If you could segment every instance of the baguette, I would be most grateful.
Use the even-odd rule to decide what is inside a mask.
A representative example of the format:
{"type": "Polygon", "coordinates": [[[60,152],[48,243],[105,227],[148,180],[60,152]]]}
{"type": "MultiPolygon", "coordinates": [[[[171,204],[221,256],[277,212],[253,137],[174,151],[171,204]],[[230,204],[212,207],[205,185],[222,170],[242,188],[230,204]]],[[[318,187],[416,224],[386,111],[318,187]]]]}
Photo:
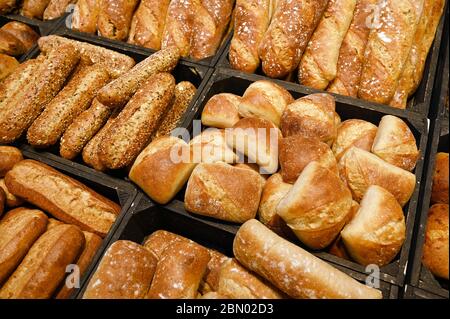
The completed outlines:
{"type": "Polygon", "coordinates": [[[169,49],[162,50],[152,55],[141,62],[124,75],[108,84],[99,91],[97,98],[100,102],[112,108],[120,107],[126,104],[139,88],[143,86],[146,81],[152,76],[160,72],[171,72],[177,64],[179,56],[177,49],[171,48],[169,49]]]}
{"type": "Polygon", "coordinates": [[[2,53],[0,53],[0,83],[11,74],[17,70],[20,65],[16,58],[10,56],[2,53]]]}
{"type": "Polygon", "coordinates": [[[70,225],[60,225],[44,233],[33,245],[20,265],[0,290],[0,299],[49,299],[53,294],[63,280],[66,273],[66,267],[74,262],[81,252],[85,244],[85,240],[83,234],[76,226],[70,225]]]}
{"type": "Polygon", "coordinates": [[[140,88],[120,113],[108,129],[100,145],[99,153],[99,157],[106,167],[112,169],[122,168],[132,164],[135,159],[147,144],[151,135],[157,127],[161,118],[171,101],[174,93],[175,79],[168,73],[159,73],[149,78],[140,88]]]}
{"type": "Polygon", "coordinates": [[[97,24],[99,35],[115,40],[126,40],[128,35],[134,11],[140,0],[101,0],[100,9],[97,24]]]}
{"type": "Polygon", "coordinates": [[[63,86],[67,78],[79,60],[79,56],[71,45],[63,45],[57,50],[51,51],[43,62],[39,66],[37,71],[30,79],[29,83],[5,105],[5,113],[0,115],[0,143],[10,143],[19,138],[22,134],[32,123],[63,86]]]}
{"type": "Polygon", "coordinates": [[[3,178],[9,170],[11,170],[16,163],[20,162],[23,158],[21,151],[15,147],[9,146],[0,146],[0,178],[3,178]]]}
{"type": "Polygon", "coordinates": [[[42,211],[22,208],[18,208],[9,212],[7,217],[4,218],[0,223],[0,287],[21,262],[33,244],[46,230],[48,219],[46,215],[42,211]]]}
{"type": "Polygon", "coordinates": [[[120,211],[120,207],[116,204],[77,181],[61,173],[46,165],[33,160],[24,160],[14,166],[12,170],[8,172],[5,178],[6,185],[13,194],[21,197],[66,223],[77,225],[83,230],[95,233],[102,237],[106,236],[120,211]]]}
{"type": "Polygon", "coordinates": [[[109,80],[109,76],[106,70],[99,65],[92,65],[80,69],[70,80],[67,84],[49,104],[47,105],[45,109],[29,128],[27,134],[27,139],[30,144],[36,147],[47,147],[56,144],[63,133],[79,114],[88,108],[92,100],[96,94],[109,80]]]}
{"type": "Polygon", "coordinates": [[[31,18],[42,19],[43,17],[44,12],[50,1],[51,0],[24,0],[20,13],[24,16],[31,18]]]}
{"type": "Polygon", "coordinates": [[[381,299],[382,295],[380,291],[361,284],[352,278],[299,247],[281,238],[256,220],[250,220],[243,225],[236,234],[233,245],[234,254],[239,262],[248,269],[255,272],[270,282],[284,292],[294,298],[322,298],[381,299]]]}
{"type": "Polygon", "coordinates": [[[298,76],[300,84],[323,90],[328,86],[329,82],[336,78],[338,58],[342,43],[351,23],[357,0],[330,0],[326,9],[316,29],[313,34],[303,55],[299,67],[298,76]]]}
{"type": "Polygon", "coordinates": [[[75,5],[72,17],[72,29],[82,32],[91,33],[96,33],[97,29],[97,24],[101,1],[97,0],[78,0],[75,5]]]}
{"type": "Polygon", "coordinates": [[[43,20],[50,20],[58,18],[64,15],[69,4],[75,3],[78,0],[50,0],[43,14],[43,20]]]}

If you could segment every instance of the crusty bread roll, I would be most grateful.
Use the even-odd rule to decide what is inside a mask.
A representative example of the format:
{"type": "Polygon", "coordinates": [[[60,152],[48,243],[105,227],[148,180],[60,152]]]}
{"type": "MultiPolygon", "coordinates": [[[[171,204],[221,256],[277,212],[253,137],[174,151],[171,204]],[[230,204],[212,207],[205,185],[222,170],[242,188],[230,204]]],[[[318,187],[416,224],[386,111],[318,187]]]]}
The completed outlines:
{"type": "Polygon", "coordinates": [[[224,295],[232,299],[279,299],[283,298],[283,294],[280,291],[264,281],[256,275],[247,270],[234,259],[229,259],[222,267],[220,272],[218,292],[219,294],[224,295]]]}
{"type": "Polygon", "coordinates": [[[225,130],[221,130],[214,128],[208,128],[198,135],[191,140],[189,144],[191,148],[193,156],[193,163],[208,163],[223,162],[232,164],[238,161],[238,157],[233,151],[227,144],[226,139],[226,134],[225,130]]]}
{"type": "Polygon", "coordinates": [[[433,175],[432,185],[431,200],[432,203],[449,203],[449,153],[437,152],[435,159],[435,165],[433,175]]]}
{"type": "Polygon", "coordinates": [[[150,252],[141,246],[133,242],[125,240],[120,240],[113,243],[108,249],[103,257],[94,274],[91,278],[82,299],[143,299],[147,293],[156,269],[156,259],[150,252]]]}
{"type": "Polygon", "coordinates": [[[238,107],[242,99],[241,97],[230,93],[220,93],[211,97],[206,104],[202,112],[201,121],[203,125],[215,127],[220,128],[228,128],[232,127],[238,122],[240,118],[238,110],[238,107]]]}
{"type": "Polygon", "coordinates": [[[422,262],[434,275],[449,280],[449,208],[448,204],[435,204],[429,209],[425,235],[425,240],[423,250],[422,262]]]}
{"type": "Polygon", "coordinates": [[[230,258],[215,250],[209,249],[210,256],[211,258],[207,265],[207,269],[206,270],[201,284],[199,290],[200,293],[203,294],[214,291],[218,291],[219,287],[221,274],[221,270],[223,266],[230,258]]]}
{"type": "Polygon", "coordinates": [[[22,160],[23,158],[21,151],[18,148],[10,146],[0,146],[0,178],[4,177],[8,171],[12,169],[14,165],[22,160]]]}
{"type": "Polygon", "coordinates": [[[6,14],[12,11],[16,6],[16,4],[17,0],[0,0],[0,14],[6,14]]]}
{"type": "Polygon", "coordinates": [[[66,274],[66,267],[76,261],[84,246],[85,242],[83,234],[76,226],[70,225],[59,225],[45,232],[33,245],[21,263],[0,290],[0,299],[49,299],[63,281],[66,274]]]}
{"type": "Polygon", "coordinates": [[[78,0],[50,0],[43,14],[43,19],[46,20],[50,20],[58,18],[62,16],[66,11],[66,9],[68,5],[76,2],[78,0]]]}
{"type": "Polygon", "coordinates": [[[16,58],[10,56],[2,53],[0,53],[0,81],[1,81],[17,70],[20,64],[16,59],[16,58]]]}
{"type": "Polygon", "coordinates": [[[165,249],[164,255],[158,263],[156,269],[153,280],[147,295],[148,299],[193,299],[197,297],[197,290],[204,275],[210,258],[210,255],[207,249],[193,242],[175,242],[165,249]]]}
{"type": "Polygon", "coordinates": [[[294,102],[287,106],[283,113],[281,118],[280,127],[284,137],[295,135],[303,135],[309,137],[315,137],[331,146],[337,135],[337,129],[340,121],[339,117],[335,111],[335,100],[331,95],[323,93],[318,94],[312,94],[298,99],[294,102]]]}
{"type": "Polygon", "coordinates": [[[27,51],[26,50],[23,44],[18,38],[11,34],[5,31],[0,28],[0,53],[3,54],[14,56],[19,56],[25,53],[27,51]]]}
{"type": "Polygon", "coordinates": [[[238,108],[240,116],[245,117],[255,117],[269,120],[277,126],[279,126],[281,116],[286,106],[293,102],[294,100],[290,93],[285,89],[279,85],[273,82],[264,80],[260,80],[252,83],[245,91],[238,108]]]}
{"type": "Polygon", "coordinates": [[[97,29],[97,24],[100,8],[101,1],[97,0],[77,0],[76,4],[73,11],[72,18],[72,29],[82,32],[91,33],[96,33],[97,29]]]}
{"type": "Polygon", "coordinates": [[[49,230],[59,225],[65,224],[64,223],[54,218],[48,218],[47,229],[48,230],[49,230]]]}
{"type": "Polygon", "coordinates": [[[190,161],[190,150],[188,145],[181,139],[169,136],[156,139],[151,143],[140,153],[129,172],[129,176],[131,180],[144,190],[145,193],[153,200],[161,204],[167,203],[174,197],[187,181],[196,164],[190,161]]]}
{"type": "Polygon", "coordinates": [[[256,118],[243,118],[236,123],[233,127],[232,130],[226,131],[226,136],[227,144],[237,152],[246,155],[248,158],[250,163],[257,163],[260,167],[261,173],[272,174],[278,170],[278,148],[279,142],[282,137],[281,133],[277,126],[268,120],[256,118]]]}
{"type": "Polygon", "coordinates": [[[338,164],[340,171],[340,175],[346,182],[352,193],[355,200],[360,202],[370,185],[377,185],[384,188],[394,196],[402,207],[408,202],[414,191],[416,183],[416,178],[414,174],[386,162],[375,155],[353,146],[344,153],[338,164]]]}
{"type": "Polygon", "coordinates": [[[16,21],[12,21],[7,23],[1,27],[1,30],[7,32],[18,40],[22,43],[24,49],[24,53],[32,48],[36,43],[40,36],[35,30],[28,25],[24,23],[16,21]]]}
{"type": "Polygon", "coordinates": [[[126,40],[128,35],[132,19],[135,9],[139,2],[139,0],[101,0],[100,9],[97,24],[99,35],[116,40],[126,40]]]}
{"type": "Polygon", "coordinates": [[[305,137],[301,135],[296,135],[287,137],[281,139],[279,147],[279,159],[281,170],[281,175],[286,183],[294,183],[303,170],[310,162],[315,161],[325,168],[329,169],[336,174],[338,174],[338,169],[336,160],[333,153],[328,145],[313,137],[305,137]]]}
{"type": "Polygon", "coordinates": [[[153,256],[155,256],[158,262],[163,258],[165,249],[171,245],[177,242],[181,242],[194,243],[193,241],[187,238],[177,234],[164,230],[157,230],[148,236],[144,241],[143,246],[152,253],[153,256]]]}
{"type": "Polygon", "coordinates": [[[381,120],[372,147],[372,152],[387,162],[406,170],[411,171],[414,169],[419,156],[419,152],[416,144],[416,140],[408,125],[400,118],[390,115],[385,115],[381,120]]]}
{"type": "Polygon", "coordinates": [[[242,163],[237,163],[233,165],[238,168],[248,169],[252,170],[256,172],[260,175],[260,178],[263,183],[263,185],[268,177],[269,179],[270,174],[262,174],[260,173],[260,169],[258,165],[254,163],[250,163],[247,161],[249,160],[244,157],[244,162],[242,163]]]}
{"type": "Polygon", "coordinates": [[[352,197],[351,192],[335,173],[323,167],[317,162],[313,161],[307,165],[293,186],[286,195],[279,203],[276,211],[304,244],[313,249],[322,249],[328,246],[337,236],[347,221],[350,211],[352,203],[352,197]]]}
{"type": "Polygon", "coordinates": [[[50,1],[51,0],[24,0],[20,13],[24,16],[31,18],[41,19],[43,18],[43,14],[46,8],[50,1]]]}
{"type": "Polygon", "coordinates": [[[46,231],[48,218],[42,211],[33,209],[18,208],[9,212],[0,223],[0,287],[20,263],[36,240],[46,231]]]}
{"type": "Polygon", "coordinates": [[[211,164],[201,163],[196,166],[188,182],[185,197],[185,208],[190,212],[232,222],[238,223],[242,223],[256,216],[257,211],[263,186],[258,173],[247,169],[237,168],[225,163],[218,162],[211,164]]]}
{"type": "Polygon", "coordinates": [[[362,284],[296,245],[278,236],[256,220],[251,220],[242,225],[234,238],[233,250],[237,260],[248,269],[255,272],[270,282],[291,297],[296,298],[316,298],[381,299],[382,295],[380,291],[366,286],[362,284]]]}
{"type": "Polygon", "coordinates": [[[350,119],[342,122],[338,127],[336,139],[333,144],[332,149],[335,156],[338,161],[342,156],[350,147],[354,146],[362,149],[367,151],[371,151],[372,145],[374,140],[377,133],[377,126],[369,122],[363,120],[357,119],[350,119]]]}
{"type": "Polygon", "coordinates": [[[308,44],[300,62],[298,74],[299,82],[303,85],[309,86],[318,89],[324,90],[332,80],[336,77],[339,54],[342,43],[351,23],[357,0],[330,0],[324,13],[308,44]]]}
{"type": "Polygon", "coordinates": [[[0,179],[0,188],[2,189],[6,196],[6,206],[11,208],[19,206],[23,204],[23,199],[19,197],[17,197],[9,191],[5,183],[5,181],[4,179],[0,179]]]}
{"type": "Polygon", "coordinates": [[[393,260],[400,250],[405,239],[406,228],[404,215],[402,209],[393,195],[383,188],[372,184],[367,190],[360,204],[360,207],[355,217],[344,228],[341,233],[342,238],[346,248],[352,258],[359,263],[363,265],[375,264],[381,267],[388,264],[393,260]]]}

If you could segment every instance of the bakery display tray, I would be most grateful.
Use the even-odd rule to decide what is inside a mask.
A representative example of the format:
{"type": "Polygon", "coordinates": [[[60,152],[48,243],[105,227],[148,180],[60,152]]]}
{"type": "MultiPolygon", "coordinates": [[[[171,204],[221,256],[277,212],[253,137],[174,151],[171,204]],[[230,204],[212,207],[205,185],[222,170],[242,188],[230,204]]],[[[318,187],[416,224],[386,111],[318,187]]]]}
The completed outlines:
{"type": "MultiPolygon", "coordinates": [[[[420,185],[424,162],[424,157],[427,144],[427,120],[413,113],[405,113],[401,110],[388,108],[381,110],[375,106],[371,105],[367,105],[353,104],[351,99],[343,97],[336,97],[336,111],[340,116],[343,121],[347,119],[362,119],[374,123],[376,126],[384,115],[394,115],[404,120],[410,127],[417,141],[420,154],[414,174],[416,175],[416,186],[413,194],[409,202],[404,208],[406,223],[406,240],[399,254],[393,262],[385,266],[380,268],[380,276],[381,280],[400,286],[404,284],[406,270],[414,226],[417,206],[419,198],[420,185]]],[[[189,129],[192,134],[193,120],[199,120],[204,106],[213,95],[226,92],[242,95],[248,86],[261,77],[249,74],[245,74],[231,70],[217,69],[208,82],[202,94],[195,104],[195,108],[185,120],[182,126],[189,129]]],[[[360,273],[365,273],[365,267],[354,262],[343,259],[322,251],[314,251],[315,255],[332,263],[360,273]]],[[[308,89],[294,84],[276,80],[272,80],[287,89],[293,96],[296,99],[311,93],[308,89]]],[[[185,188],[177,194],[176,199],[183,201],[185,188]]],[[[206,221],[209,218],[203,217],[206,221]]],[[[229,225],[227,222],[222,224],[229,225]]],[[[299,242],[297,244],[303,247],[299,242]]]]}
{"type": "MultiPolygon", "coordinates": [[[[140,193],[136,198],[136,205],[131,214],[127,214],[115,232],[109,243],[109,245],[118,240],[129,240],[137,243],[142,244],[147,236],[158,230],[166,230],[186,237],[206,247],[214,249],[219,251],[230,257],[234,256],[232,250],[235,233],[235,227],[199,218],[185,212],[183,207],[183,203],[179,201],[174,201],[164,207],[153,205],[144,194],[140,193]]],[[[383,294],[383,298],[392,299],[397,299],[399,288],[395,285],[380,281],[380,289],[383,294]]],[[[361,282],[365,282],[366,274],[348,269],[348,268],[334,265],[335,267],[361,282]]],[[[81,298],[87,286],[87,281],[84,287],[81,288],[77,298],[81,298]]],[[[98,264],[93,269],[89,278],[94,274],[98,264]]]]}
{"type": "MultiPolygon", "coordinates": [[[[435,38],[427,58],[422,80],[415,94],[408,102],[406,110],[401,110],[404,114],[415,113],[425,118],[427,118],[430,106],[439,56],[439,53],[444,32],[444,22],[446,19],[447,14],[443,14],[436,33],[435,38]]],[[[372,102],[368,102],[361,99],[350,97],[346,97],[342,95],[334,94],[338,100],[344,98],[348,103],[364,107],[368,107],[368,106],[383,112],[393,108],[389,106],[372,102]]],[[[216,67],[232,70],[228,57],[231,41],[231,39],[223,51],[218,63],[216,67]]],[[[291,80],[292,82],[283,81],[283,82],[296,85],[296,86],[305,91],[310,93],[326,92],[298,84],[297,71],[294,71],[291,80]]],[[[262,79],[269,79],[269,77],[265,76],[260,67],[259,67],[255,74],[255,78],[262,79]]],[[[243,74],[245,72],[235,71],[243,74]]]]}
{"type": "Polygon", "coordinates": [[[406,285],[402,294],[402,299],[445,299],[444,297],[428,292],[419,288],[410,286],[411,285],[406,285]]]}
{"type": "Polygon", "coordinates": [[[426,170],[422,183],[423,187],[421,195],[421,202],[419,206],[419,211],[417,215],[417,226],[415,232],[415,241],[412,246],[414,250],[411,256],[410,266],[411,270],[408,282],[411,286],[416,287],[442,297],[449,298],[449,284],[448,280],[440,279],[436,278],[427,268],[422,265],[422,259],[423,247],[425,236],[426,225],[430,204],[432,185],[432,181],[435,164],[435,157],[437,152],[449,152],[449,125],[448,120],[438,120],[433,122],[431,128],[432,130],[427,157],[426,170]]]}
{"type": "MultiPolygon", "coordinates": [[[[101,257],[104,251],[108,245],[113,235],[118,228],[122,219],[133,209],[135,197],[138,194],[136,188],[132,185],[124,181],[91,172],[87,172],[80,170],[76,167],[72,166],[67,166],[49,159],[33,152],[22,150],[24,158],[32,159],[46,164],[86,185],[100,194],[121,205],[121,211],[107,236],[103,240],[102,244],[95,255],[91,264],[87,269],[85,273],[80,279],[80,287],[83,287],[83,284],[86,280],[88,275],[92,272],[93,268],[101,257]]],[[[79,293],[76,288],[71,297],[73,298],[79,293]]]]}
{"type": "Polygon", "coordinates": [[[12,13],[14,14],[0,15],[0,19],[7,19],[22,22],[29,25],[33,26],[37,26],[40,30],[40,35],[47,35],[56,29],[60,27],[60,26],[65,20],[68,14],[66,14],[61,17],[51,20],[42,20],[30,18],[18,14],[12,13]]]}

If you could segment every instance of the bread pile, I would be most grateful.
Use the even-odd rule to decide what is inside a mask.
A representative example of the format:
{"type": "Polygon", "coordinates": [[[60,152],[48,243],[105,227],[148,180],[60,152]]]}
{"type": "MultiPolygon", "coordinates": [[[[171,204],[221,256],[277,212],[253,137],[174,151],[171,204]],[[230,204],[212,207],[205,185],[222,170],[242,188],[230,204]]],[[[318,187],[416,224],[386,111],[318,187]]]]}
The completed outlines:
{"type": "Polygon", "coordinates": [[[51,35],[39,39],[40,55],[35,59],[28,60],[2,82],[0,89],[0,144],[12,143],[25,134],[29,144],[37,148],[46,148],[59,143],[61,156],[71,160],[80,155],[87,164],[99,170],[124,168],[132,164],[136,157],[153,138],[166,135],[173,130],[189,105],[196,92],[195,86],[189,82],[176,83],[174,78],[170,73],[176,66],[180,55],[176,48],[163,49],[135,65],[135,61],[127,56],[107,49],[57,36],[51,35]]]}
{"type": "Polygon", "coordinates": [[[320,0],[316,1],[298,0],[237,0],[234,21],[234,32],[230,47],[229,60],[232,68],[246,72],[254,73],[261,65],[263,73],[272,78],[290,79],[295,71],[300,84],[335,93],[359,98],[400,108],[406,108],[408,98],[415,92],[419,85],[422,77],[426,59],[434,38],[445,4],[445,0],[379,0],[320,0]]]}
{"type": "Polygon", "coordinates": [[[390,263],[400,250],[405,239],[405,220],[402,208],[407,204],[416,187],[416,179],[413,173],[419,154],[413,133],[402,119],[387,114],[377,125],[360,119],[349,119],[342,122],[335,110],[335,99],[327,93],[312,94],[295,100],[287,90],[272,82],[263,80],[252,83],[241,97],[228,93],[221,93],[211,97],[204,107],[201,118],[204,125],[211,126],[188,143],[176,137],[165,137],[155,140],[138,156],[129,173],[130,179],[143,189],[154,201],[165,205],[187,184],[184,194],[185,209],[189,212],[229,222],[241,224],[258,216],[259,220],[274,231],[286,238],[297,238],[310,249],[322,250],[344,245],[351,259],[363,265],[374,264],[382,266],[390,263]]]}
{"type": "Polygon", "coordinates": [[[15,0],[0,0],[0,14],[4,14],[9,13],[15,9],[20,9],[20,14],[29,18],[48,20],[56,19],[62,16],[66,11],[67,6],[71,4],[76,2],[76,0],[25,0],[21,1],[15,0]]]}
{"type": "Polygon", "coordinates": [[[106,236],[120,211],[119,206],[81,183],[42,163],[32,160],[24,160],[19,150],[9,146],[0,146],[0,299],[42,299],[53,298],[64,299],[70,297],[74,287],[65,283],[68,265],[77,265],[80,277],[84,274],[102,242],[102,238],[106,236]],[[9,210],[3,215],[5,209],[9,210]]]}
{"type": "Polygon", "coordinates": [[[298,247],[281,238],[256,220],[250,220],[241,227],[234,240],[233,249],[235,258],[230,258],[217,251],[202,246],[185,237],[163,230],[156,231],[146,238],[142,245],[126,240],[116,241],[110,246],[90,280],[82,298],[88,299],[255,299],[308,298],[351,298],[378,299],[382,297],[381,292],[362,284],[298,247]]]}
{"type": "Polygon", "coordinates": [[[181,56],[202,59],[214,55],[221,44],[227,32],[235,0],[102,0],[79,0],[76,4],[72,19],[72,29],[83,32],[94,33],[98,32],[100,36],[123,41],[155,50],[173,47],[179,48],[181,56]]]}

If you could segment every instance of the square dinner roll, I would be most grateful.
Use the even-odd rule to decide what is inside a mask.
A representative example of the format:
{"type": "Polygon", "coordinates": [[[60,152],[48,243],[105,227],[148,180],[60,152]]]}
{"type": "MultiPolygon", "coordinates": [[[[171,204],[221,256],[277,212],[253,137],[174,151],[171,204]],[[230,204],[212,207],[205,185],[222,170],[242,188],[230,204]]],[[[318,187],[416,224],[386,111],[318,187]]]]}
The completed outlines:
{"type": "Polygon", "coordinates": [[[277,207],[277,212],[305,245],[313,249],[322,249],[328,246],[337,236],[347,221],[348,216],[351,210],[352,202],[351,192],[335,173],[323,167],[317,162],[313,161],[307,165],[285,197],[279,203],[277,207]]]}
{"type": "Polygon", "coordinates": [[[404,215],[401,207],[393,195],[383,188],[372,184],[367,190],[361,202],[360,207],[355,217],[344,228],[341,233],[342,238],[349,254],[354,260],[363,265],[375,264],[381,267],[391,262],[399,252],[405,239],[406,228],[404,215]]]}
{"type": "Polygon", "coordinates": [[[169,136],[155,139],[139,155],[133,165],[129,173],[129,178],[135,183],[153,200],[161,204],[166,204],[177,194],[187,181],[196,164],[191,162],[190,149],[187,143],[176,137],[169,136]]]}
{"type": "Polygon", "coordinates": [[[370,185],[377,185],[382,187],[389,191],[397,200],[402,207],[408,202],[414,191],[416,183],[416,176],[410,172],[393,165],[385,161],[373,154],[353,146],[343,154],[338,164],[341,178],[343,178],[352,192],[354,200],[360,202],[370,185]]]}
{"type": "Polygon", "coordinates": [[[385,115],[381,120],[374,141],[372,148],[372,152],[387,162],[408,171],[412,171],[416,164],[419,154],[415,137],[406,123],[399,118],[391,115],[385,115]]]}
{"type": "Polygon", "coordinates": [[[206,104],[202,112],[201,119],[202,124],[207,126],[219,128],[226,128],[231,127],[239,121],[240,117],[238,111],[238,106],[241,101],[241,97],[230,93],[220,93],[212,96],[206,104]]]}
{"type": "Polygon", "coordinates": [[[214,128],[208,128],[198,135],[191,140],[189,144],[191,148],[193,156],[193,161],[196,163],[212,163],[216,162],[221,161],[228,163],[234,163],[238,161],[238,156],[234,152],[227,144],[225,138],[225,131],[214,128]]]}

